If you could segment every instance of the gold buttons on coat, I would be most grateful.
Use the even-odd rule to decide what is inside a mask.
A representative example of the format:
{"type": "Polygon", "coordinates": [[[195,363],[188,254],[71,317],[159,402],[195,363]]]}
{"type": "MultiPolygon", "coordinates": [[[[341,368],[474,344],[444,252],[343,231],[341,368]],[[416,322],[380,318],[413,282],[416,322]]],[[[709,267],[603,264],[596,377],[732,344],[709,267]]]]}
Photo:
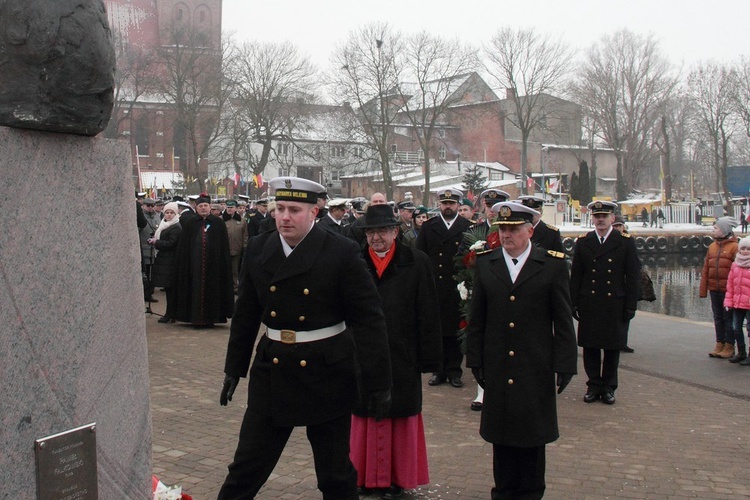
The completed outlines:
{"type": "Polygon", "coordinates": [[[515,355],[514,351],[509,351],[509,356],[513,357],[515,355]]]}
{"type": "Polygon", "coordinates": [[[442,257],[443,255],[442,251],[441,253],[438,254],[438,256],[442,257]]]}
{"type": "Polygon", "coordinates": [[[611,297],[611,293],[608,293],[607,296],[610,297],[611,297]]]}
{"type": "Polygon", "coordinates": [[[510,301],[514,301],[516,300],[515,296],[511,295],[509,299],[510,301]]]}
{"type": "Polygon", "coordinates": [[[309,289],[305,288],[303,291],[304,296],[305,295],[309,295],[310,293],[309,289]]]}
{"type": "Polygon", "coordinates": [[[514,384],[514,380],[512,379],[508,379],[508,383],[509,385],[513,385],[514,384]]]}
{"type": "Polygon", "coordinates": [[[301,322],[305,321],[305,316],[300,316],[299,319],[300,323],[301,322]]]}
{"type": "Polygon", "coordinates": [[[277,315],[278,314],[274,311],[271,311],[270,314],[271,317],[276,317],[277,315]]]}
{"type": "Polygon", "coordinates": [[[515,326],[516,325],[512,322],[510,322],[509,325],[510,328],[514,328],[515,326]]]}
{"type": "Polygon", "coordinates": [[[612,260],[613,259],[608,259],[608,263],[609,261],[611,264],[612,260]]]}
{"type": "Polygon", "coordinates": [[[301,360],[300,362],[300,366],[304,368],[305,366],[306,368],[307,364],[306,360],[301,360]]]}
{"type": "Polygon", "coordinates": [[[590,292],[593,294],[595,294],[595,291],[593,290],[590,292]]]}
{"type": "Polygon", "coordinates": [[[272,362],[274,363],[272,364],[277,364],[279,363],[279,359],[277,358],[273,358],[272,362]]]}
{"type": "Polygon", "coordinates": [[[277,286],[273,285],[272,286],[271,285],[269,289],[270,291],[271,292],[275,292],[277,288],[275,287],[277,286]]]}

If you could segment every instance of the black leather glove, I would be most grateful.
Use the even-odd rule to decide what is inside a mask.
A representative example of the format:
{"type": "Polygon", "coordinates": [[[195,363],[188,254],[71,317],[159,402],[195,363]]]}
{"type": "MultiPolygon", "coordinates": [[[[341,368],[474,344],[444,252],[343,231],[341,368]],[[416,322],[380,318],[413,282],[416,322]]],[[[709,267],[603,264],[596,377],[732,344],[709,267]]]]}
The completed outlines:
{"type": "Polygon", "coordinates": [[[485,381],[483,373],[483,369],[480,367],[472,367],[471,370],[474,377],[479,386],[483,388],[484,390],[485,385],[485,381]]]}
{"type": "Polygon", "coordinates": [[[572,313],[572,315],[575,320],[580,321],[579,313],[577,308],[573,308],[572,313]]]}
{"type": "Polygon", "coordinates": [[[375,391],[370,393],[368,404],[368,413],[374,417],[377,423],[387,416],[391,406],[391,393],[390,389],[385,389],[387,390],[375,391]]]}
{"type": "Polygon", "coordinates": [[[635,311],[634,310],[626,309],[624,313],[624,318],[623,316],[624,321],[629,321],[633,319],[635,315],[635,311]]]}
{"type": "Polygon", "coordinates": [[[232,397],[235,390],[239,381],[239,377],[229,376],[231,375],[226,375],[224,381],[223,386],[220,397],[220,406],[226,406],[228,402],[232,400],[232,397]]]}
{"type": "Polygon", "coordinates": [[[567,386],[572,379],[573,374],[567,373],[557,373],[557,377],[556,384],[558,388],[557,394],[561,394],[567,386]]]}

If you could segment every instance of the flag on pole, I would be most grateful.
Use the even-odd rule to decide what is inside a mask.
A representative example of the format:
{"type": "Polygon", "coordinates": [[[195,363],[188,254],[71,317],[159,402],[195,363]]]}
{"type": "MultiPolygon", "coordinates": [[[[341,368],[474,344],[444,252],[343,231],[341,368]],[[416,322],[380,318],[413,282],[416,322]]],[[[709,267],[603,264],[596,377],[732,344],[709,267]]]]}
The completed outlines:
{"type": "Polygon", "coordinates": [[[534,186],[534,182],[533,178],[529,175],[528,177],[527,175],[527,190],[531,191],[533,193],[534,186]]]}
{"type": "Polygon", "coordinates": [[[547,192],[550,193],[559,193],[560,181],[559,177],[555,179],[552,179],[548,180],[548,187],[547,192]]]}
{"type": "Polygon", "coordinates": [[[239,185],[241,178],[240,174],[236,172],[235,171],[234,180],[234,184],[236,188],[239,185]]]}

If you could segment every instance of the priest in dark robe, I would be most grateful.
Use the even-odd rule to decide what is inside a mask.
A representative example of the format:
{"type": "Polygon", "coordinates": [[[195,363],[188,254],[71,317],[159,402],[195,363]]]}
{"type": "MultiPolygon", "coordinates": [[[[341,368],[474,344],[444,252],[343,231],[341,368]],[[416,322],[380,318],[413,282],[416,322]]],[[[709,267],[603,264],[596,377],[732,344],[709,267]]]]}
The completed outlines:
{"type": "Polygon", "coordinates": [[[197,327],[211,327],[216,323],[226,323],[228,318],[232,316],[234,307],[233,283],[228,235],[225,223],[221,218],[210,214],[210,198],[203,194],[197,199],[196,214],[181,222],[183,226],[178,249],[177,274],[176,279],[177,297],[176,320],[191,323],[197,327]]]}

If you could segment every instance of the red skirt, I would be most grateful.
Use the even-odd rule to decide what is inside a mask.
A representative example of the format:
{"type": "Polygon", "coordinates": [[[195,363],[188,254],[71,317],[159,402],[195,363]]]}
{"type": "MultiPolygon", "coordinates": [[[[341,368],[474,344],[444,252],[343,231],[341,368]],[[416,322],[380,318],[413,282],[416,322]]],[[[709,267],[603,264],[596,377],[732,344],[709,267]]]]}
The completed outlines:
{"type": "Polygon", "coordinates": [[[369,488],[385,488],[396,485],[408,490],[429,483],[429,475],[423,422],[421,414],[404,418],[386,419],[376,422],[374,418],[352,416],[350,440],[350,458],[358,474],[357,485],[369,488]]]}

